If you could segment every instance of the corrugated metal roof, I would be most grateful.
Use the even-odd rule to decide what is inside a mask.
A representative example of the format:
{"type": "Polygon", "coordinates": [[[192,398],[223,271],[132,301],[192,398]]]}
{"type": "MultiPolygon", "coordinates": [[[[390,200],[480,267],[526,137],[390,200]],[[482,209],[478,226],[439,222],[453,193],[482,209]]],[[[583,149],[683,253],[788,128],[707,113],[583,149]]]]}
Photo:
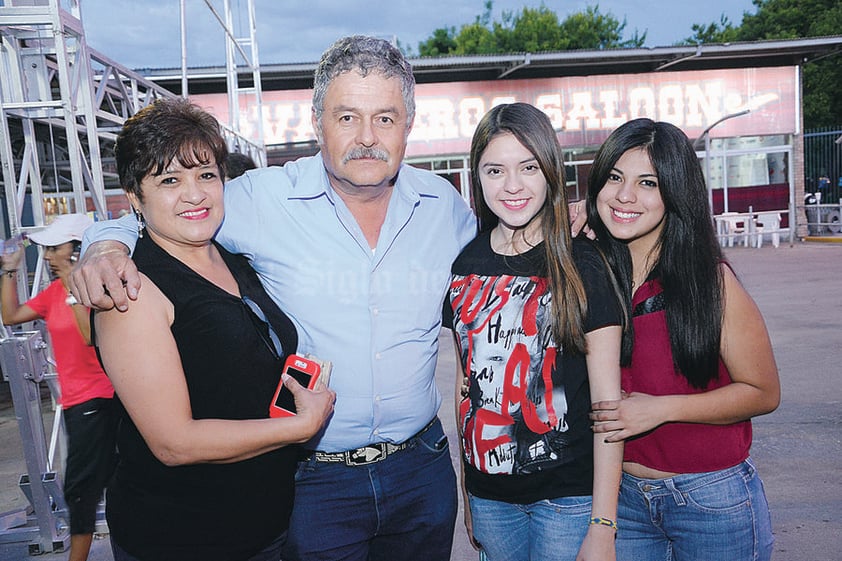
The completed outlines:
{"type": "MultiPolygon", "coordinates": [[[[842,35],[798,39],[642,48],[567,51],[410,58],[418,82],[423,83],[597,75],[628,74],[655,72],[800,65],[842,52],[842,35]]],[[[260,65],[264,90],[306,89],[312,86],[312,78],[317,62],[260,65]]],[[[225,67],[189,67],[188,77],[191,93],[217,93],[226,91],[225,67]]],[[[138,69],[136,72],[180,94],[181,69],[166,69],[138,69]]],[[[245,72],[240,79],[244,86],[252,76],[245,72]]]]}

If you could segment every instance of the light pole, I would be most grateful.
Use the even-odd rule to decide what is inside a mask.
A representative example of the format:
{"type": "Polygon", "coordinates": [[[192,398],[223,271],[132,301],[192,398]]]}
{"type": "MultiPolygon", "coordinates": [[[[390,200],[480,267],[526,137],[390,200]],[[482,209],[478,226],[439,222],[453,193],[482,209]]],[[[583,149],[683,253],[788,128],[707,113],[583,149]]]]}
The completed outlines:
{"type": "Polygon", "coordinates": [[[186,25],[186,9],[185,0],[180,0],[180,29],[181,51],[181,98],[188,99],[187,54],[186,25]]]}
{"type": "MultiPolygon", "coordinates": [[[[705,148],[705,178],[707,183],[710,209],[713,214],[713,207],[712,186],[710,178],[710,131],[715,127],[726,120],[745,115],[751,112],[751,109],[744,109],[744,110],[724,116],[708,126],[694,142],[693,146],[695,150],[699,147],[700,141],[704,140],[705,148]]],[[[724,207],[724,211],[728,211],[727,199],[723,197],[724,207]]]]}

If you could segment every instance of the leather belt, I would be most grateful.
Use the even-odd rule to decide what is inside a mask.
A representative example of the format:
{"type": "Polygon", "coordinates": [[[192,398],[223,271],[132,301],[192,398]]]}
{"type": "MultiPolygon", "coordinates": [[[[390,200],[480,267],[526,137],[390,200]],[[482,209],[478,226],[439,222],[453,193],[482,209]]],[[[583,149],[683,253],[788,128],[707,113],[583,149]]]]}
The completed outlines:
{"type": "Polygon", "coordinates": [[[385,442],[368,445],[357,449],[335,453],[331,453],[316,451],[314,455],[315,460],[321,462],[329,462],[333,463],[342,462],[349,466],[358,466],[367,465],[379,462],[383,460],[388,456],[394,453],[402,450],[408,447],[408,443],[394,444],[385,442]]]}
{"type": "Polygon", "coordinates": [[[387,442],[374,443],[353,450],[331,453],[318,451],[314,451],[312,456],[317,462],[338,463],[344,463],[347,467],[360,466],[373,464],[384,460],[390,455],[405,449],[409,447],[411,441],[425,433],[437,420],[436,416],[424,428],[404,442],[399,444],[395,444],[387,442]]]}

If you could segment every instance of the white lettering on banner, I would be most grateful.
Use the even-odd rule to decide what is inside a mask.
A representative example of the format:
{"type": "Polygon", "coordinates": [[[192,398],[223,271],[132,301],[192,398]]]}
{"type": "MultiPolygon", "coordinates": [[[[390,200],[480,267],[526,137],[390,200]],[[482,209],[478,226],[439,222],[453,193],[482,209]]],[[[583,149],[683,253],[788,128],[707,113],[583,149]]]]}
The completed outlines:
{"type": "Polygon", "coordinates": [[[572,106],[565,121],[565,130],[582,130],[582,121],[584,121],[584,128],[588,130],[597,130],[600,126],[600,122],[597,116],[598,114],[592,103],[592,93],[589,91],[575,92],[571,95],[572,102],[572,106]]]}
{"type": "Polygon", "coordinates": [[[629,96],[629,118],[634,119],[644,117],[655,118],[655,100],[654,93],[650,87],[638,87],[632,89],[629,96]]]}
{"type": "Polygon", "coordinates": [[[484,101],[479,97],[467,97],[462,99],[459,105],[458,117],[459,121],[459,134],[463,137],[471,137],[479,121],[486,112],[484,101]]]}
{"type": "MultiPolygon", "coordinates": [[[[645,117],[671,122],[692,136],[725,115],[748,108],[752,108],[752,117],[723,125],[734,131],[745,129],[757,134],[794,131],[797,99],[795,67],[761,69],[741,69],[607,76],[552,78],[527,80],[470,82],[447,84],[418,84],[416,91],[416,119],[409,138],[410,146],[416,144],[420,152],[443,153],[466,149],[476,125],[487,110],[499,104],[520,101],[534,104],[548,115],[554,127],[563,134],[588,133],[588,141],[598,141],[619,125],[631,119],[645,117]]],[[[280,144],[313,140],[315,136],[310,121],[311,89],[279,92],[264,92],[263,115],[266,144],[280,144]]],[[[243,106],[240,121],[243,132],[255,131],[257,115],[253,106],[243,106]]],[[[227,115],[224,95],[193,96],[203,104],[219,108],[214,114],[227,115]]]]}
{"type": "Polygon", "coordinates": [[[600,101],[602,105],[604,117],[601,124],[601,129],[612,130],[627,121],[627,113],[618,113],[619,109],[619,93],[615,90],[601,90],[599,93],[600,101]]]}
{"type": "Polygon", "coordinates": [[[519,100],[514,96],[495,96],[491,101],[490,108],[503,104],[510,104],[519,100]]]}
{"type": "Polygon", "coordinates": [[[536,99],[535,106],[547,114],[554,129],[558,130],[563,127],[563,112],[561,95],[556,93],[557,94],[549,94],[539,95],[536,99]]]}
{"type": "Polygon", "coordinates": [[[413,140],[427,141],[452,139],[458,138],[460,134],[456,112],[456,105],[452,99],[446,98],[419,98],[416,102],[416,114],[413,129],[413,140]]]}
{"type": "Polygon", "coordinates": [[[675,124],[683,123],[684,115],[683,91],[680,85],[669,85],[660,89],[658,97],[658,110],[659,112],[658,119],[675,124]]]}
{"type": "Polygon", "coordinates": [[[702,127],[707,123],[712,123],[719,117],[717,116],[718,108],[710,101],[722,99],[722,87],[723,85],[721,81],[704,82],[704,92],[701,84],[687,84],[685,87],[685,95],[687,108],[685,126],[690,127],[702,127]]]}

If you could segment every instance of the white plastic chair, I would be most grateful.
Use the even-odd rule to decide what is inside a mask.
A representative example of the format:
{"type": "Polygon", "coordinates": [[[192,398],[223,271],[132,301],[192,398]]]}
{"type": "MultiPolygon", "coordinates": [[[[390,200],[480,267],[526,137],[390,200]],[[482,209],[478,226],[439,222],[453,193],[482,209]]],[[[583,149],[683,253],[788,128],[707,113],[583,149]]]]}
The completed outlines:
{"type": "Polygon", "coordinates": [[[780,239],[780,231],[781,213],[777,212],[758,212],[756,218],[755,235],[755,247],[759,248],[762,247],[764,232],[770,233],[772,243],[775,248],[779,247],[780,239]]]}
{"type": "Polygon", "coordinates": [[[728,247],[733,247],[735,237],[742,236],[744,246],[749,246],[746,224],[748,219],[745,215],[734,212],[725,212],[714,217],[717,225],[717,232],[720,237],[720,242],[724,247],[726,240],[728,247]]]}

